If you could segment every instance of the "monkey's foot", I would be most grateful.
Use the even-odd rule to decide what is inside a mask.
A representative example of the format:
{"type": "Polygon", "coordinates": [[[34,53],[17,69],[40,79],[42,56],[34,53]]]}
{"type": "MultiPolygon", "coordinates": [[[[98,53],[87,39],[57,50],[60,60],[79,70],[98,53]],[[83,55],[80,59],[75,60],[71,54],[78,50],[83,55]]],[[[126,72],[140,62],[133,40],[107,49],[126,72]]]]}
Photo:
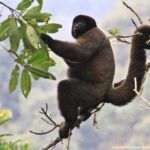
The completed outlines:
{"type": "Polygon", "coordinates": [[[62,122],[60,127],[59,130],[59,135],[61,139],[64,139],[69,137],[70,134],[71,136],[71,131],[72,125],[71,125],[66,122],[62,122]]]}
{"type": "Polygon", "coordinates": [[[82,121],[86,121],[91,115],[90,113],[86,113],[78,116],[78,120],[82,121]]]}
{"type": "Polygon", "coordinates": [[[79,108],[78,116],[78,120],[82,121],[86,121],[91,115],[91,114],[88,109],[83,108],[79,108]]]}

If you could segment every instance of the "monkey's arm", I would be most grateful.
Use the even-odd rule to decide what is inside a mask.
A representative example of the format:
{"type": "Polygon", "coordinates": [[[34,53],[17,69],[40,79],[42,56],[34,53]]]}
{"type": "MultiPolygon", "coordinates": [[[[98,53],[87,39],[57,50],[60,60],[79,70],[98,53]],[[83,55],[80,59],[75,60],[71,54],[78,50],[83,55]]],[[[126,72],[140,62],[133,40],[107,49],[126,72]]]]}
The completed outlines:
{"type": "Polygon", "coordinates": [[[50,47],[53,52],[67,60],[73,61],[76,62],[85,62],[94,54],[95,50],[93,49],[85,49],[83,48],[79,45],[78,44],[69,42],[61,41],[53,39],[49,36],[45,34],[43,34],[40,36],[45,43],[50,47]]]}

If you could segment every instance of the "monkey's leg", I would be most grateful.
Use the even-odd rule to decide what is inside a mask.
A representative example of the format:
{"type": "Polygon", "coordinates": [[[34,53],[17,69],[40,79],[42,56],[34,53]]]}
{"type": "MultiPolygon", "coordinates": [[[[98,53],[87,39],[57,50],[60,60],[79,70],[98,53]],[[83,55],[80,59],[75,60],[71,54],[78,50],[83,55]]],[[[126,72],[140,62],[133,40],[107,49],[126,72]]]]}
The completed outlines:
{"type": "Polygon", "coordinates": [[[71,80],[65,80],[60,82],[58,86],[58,104],[62,115],[65,119],[65,121],[61,126],[59,132],[61,138],[67,138],[69,133],[69,129],[73,127],[73,125],[77,118],[78,114],[78,106],[88,108],[92,107],[96,104],[98,103],[98,99],[99,95],[98,89],[96,85],[82,81],[76,80],[69,79],[71,80]]]}
{"type": "Polygon", "coordinates": [[[78,118],[79,116],[80,120],[85,121],[91,116],[91,113],[90,113],[88,108],[80,107],[78,111],[78,118]]]}
{"type": "Polygon", "coordinates": [[[71,86],[71,84],[69,80],[63,80],[65,81],[61,81],[58,86],[58,103],[60,111],[65,120],[66,121],[62,123],[60,128],[59,131],[60,138],[67,138],[69,134],[69,129],[71,129],[77,117],[77,110],[78,106],[76,102],[75,101],[75,97],[76,97],[74,92],[71,86]]]}

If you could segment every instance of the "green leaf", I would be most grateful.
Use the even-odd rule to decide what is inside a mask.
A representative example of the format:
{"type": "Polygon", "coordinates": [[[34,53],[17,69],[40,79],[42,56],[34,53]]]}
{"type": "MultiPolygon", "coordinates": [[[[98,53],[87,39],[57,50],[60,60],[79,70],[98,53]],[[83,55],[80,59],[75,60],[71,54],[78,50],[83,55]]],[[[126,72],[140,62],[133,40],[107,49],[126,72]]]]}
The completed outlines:
{"type": "Polygon", "coordinates": [[[40,37],[40,42],[41,50],[45,50],[47,54],[47,55],[49,58],[48,47],[40,37]]]}
{"type": "Polygon", "coordinates": [[[36,49],[34,46],[33,47],[29,40],[26,32],[27,28],[27,25],[25,24],[20,20],[19,21],[21,26],[20,29],[21,37],[23,41],[24,46],[26,49],[30,49],[31,51],[35,51],[36,49]]]}
{"type": "Polygon", "coordinates": [[[44,61],[48,60],[48,57],[46,51],[42,50],[37,50],[39,51],[34,52],[30,58],[28,60],[28,64],[40,64],[44,61]]]}
{"type": "Polygon", "coordinates": [[[36,74],[31,72],[32,76],[34,79],[35,80],[39,80],[40,78],[40,76],[36,75],[36,74]]]}
{"type": "Polygon", "coordinates": [[[35,16],[33,15],[38,14],[41,12],[41,7],[40,6],[36,6],[34,7],[33,7],[27,11],[25,15],[23,17],[26,19],[30,19],[33,18],[31,19],[35,18],[31,16],[35,16]]]}
{"type": "Polygon", "coordinates": [[[23,149],[24,150],[28,150],[29,148],[28,144],[24,144],[23,149]]]}
{"type": "Polygon", "coordinates": [[[38,35],[34,28],[32,26],[28,25],[27,28],[26,33],[30,42],[34,47],[38,49],[39,47],[40,40],[38,35]]]}
{"type": "MultiPolygon", "coordinates": [[[[39,51],[34,52],[32,56],[29,58],[27,63],[30,64],[31,67],[33,67],[43,70],[44,72],[48,72],[48,68],[55,65],[55,61],[53,59],[49,58],[48,54],[47,56],[47,51],[41,50],[37,50],[39,51]]],[[[39,79],[35,77],[34,79],[39,79]]],[[[41,76],[40,74],[39,76],[41,76]]],[[[45,74],[44,76],[46,76],[45,74]]]]}
{"type": "Polygon", "coordinates": [[[40,33],[54,33],[58,32],[58,29],[63,27],[62,26],[62,25],[54,23],[50,23],[52,24],[48,24],[37,27],[37,29],[39,32],[40,33]]]}
{"type": "Polygon", "coordinates": [[[119,34],[119,30],[120,29],[116,28],[114,30],[115,35],[119,35],[120,33],[119,34]]]}
{"type": "Polygon", "coordinates": [[[4,109],[0,109],[0,125],[4,124],[5,123],[9,120],[10,120],[11,117],[12,119],[12,112],[9,110],[4,109]]]}
{"type": "Polygon", "coordinates": [[[0,138],[7,136],[12,136],[12,134],[6,133],[4,134],[0,134],[0,138]]]}
{"type": "Polygon", "coordinates": [[[50,18],[50,14],[48,13],[35,13],[28,15],[27,15],[23,17],[27,20],[36,19],[37,22],[47,22],[50,18]]]}
{"type": "Polygon", "coordinates": [[[20,10],[25,10],[29,7],[31,6],[32,2],[31,0],[24,0],[18,4],[17,9],[20,10]]]}
{"type": "Polygon", "coordinates": [[[0,41],[2,41],[6,39],[9,35],[9,31],[8,33],[9,29],[9,26],[10,18],[9,18],[5,20],[0,24],[0,41]]]}
{"type": "Polygon", "coordinates": [[[21,63],[25,60],[23,59],[27,59],[30,55],[31,57],[32,52],[28,49],[23,49],[21,52],[20,56],[15,60],[16,62],[21,63]]]}
{"type": "Polygon", "coordinates": [[[49,20],[51,18],[48,18],[52,15],[48,13],[41,13],[41,7],[39,6],[35,6],[37,7],[34,7],[27,11],[27,12],[24,16],[23,15],[24,19],[29,20],[35,19],[37,22],[45,22],[49,20]]]}
{"type": "Polygon", "coordinates": [[[114,35],[114,31],[111,29],[107,31],[109,32],[109,33],[113,35],[114,35]]]}
{"type": "Polygon", "coordinates": [[[41,9],[40,6],[37,6],[33,7],[27,11],[25,15],[23,16],[26,17],[34,15],[34,13],[40,13],[41,9]]]}
{"type": "Polygon", "coordinates": [[[26,65],[27,70],[36,75],[40,77],[49,79],[56,80],[55,76],[48,72],[47,72],[44,70],[35,66],[33,67],[32,67],[28,65],[27,67],[26,65]]]}
{"type": "Polygon", "coordinates": [[[20,35],[19,28],[18,28],[16,19],[12,17],[11,19],[10,17],[9,31],[9,38],[11,46],[11,50],[16,52],[19,46],[20,40],[20,35]]]}
{"type": "Polygon", "coordinates": [[[29,74],[27,70],[25,68],[22,73],[21,80],[21,88],[23,95],[27,98],[28,95],[31,89],[31,79],[29,74]]]}
{"type": "Polygon", "coordinates": [[[37,0],[37,1],[39,4],[41,8],[43,4],[43,0],[37,0]]]}
{"type": "Polygon", "coordinates": [[[55,61],[51,58],[49,58],[49,60],[42,62],[42,65],[55,66],[56,65],[55,61]]]}
{"type": "Polygon", "coordinates": [[[120,33],[119,34],[119,29],[117,28],[112,29],[108,30],[109,33],[114,36],[118,36],[120,33]]]}
{"type": "Polygon", "coordinates": [[[11,78],[9,84],[9,90],[11,94],[16,88],[18,84],[19,72],[19,68],[17,64],[13,70],[12,69],[11,78]]]}

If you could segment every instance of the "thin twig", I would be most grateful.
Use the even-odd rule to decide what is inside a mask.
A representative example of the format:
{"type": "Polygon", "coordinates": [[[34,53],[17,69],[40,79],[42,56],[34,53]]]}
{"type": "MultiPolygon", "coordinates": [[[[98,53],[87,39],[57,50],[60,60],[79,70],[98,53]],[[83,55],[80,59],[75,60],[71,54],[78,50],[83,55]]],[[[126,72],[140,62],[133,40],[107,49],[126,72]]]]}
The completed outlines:
{"type": "Polygon", "coordinates": [[[12,8],[4,3],[0,1],[0,4],[4,6],[10,10],[13,15],[13,11],[15,14],[15,15],[20,16],[20,13],[16,10],[12,8]]]}
{"type": "Polygon", "coordinates": [[[131,18],[131,20],[135,27],[138,32],[138,28],[134,20],[131,18]]]}
{"type": "Polygon", "coordinates": [[[97,113],[94,113],[93,124],[93,126],[96,126],[97,125],[96,114],[97,113]]]}
{"type": "Polygon", "coordinates": [[[146,106],[142,104],[140,104],[141,107],[145,109],[150,110],[150,106],[146,106]]]}
{"type": "Polygon", "coordinates": [[[89,112],[92,114],[93,114],[101,110],[105,104],[104,102],[100,105],[102,106],[100,106],[95,109],[93,109],[89,112]]]}
{"type": "MultiPolygon", "coordinates": [[[[117,39],[117,41],[119,41],[119,42],[123,42],[123,43],[130,44],[132,43],[126,40],[123,40],[127,38],[131,38],[138,35],[142,35],[142,33],[139,33],[139,32],[131,35],[115,35],[115,37],[117,39]]],[[[136,25],[136,24],[135,24],[136,25]]],[[[137,26],[136,27],[137,27],[137,26]]],[[[138,30],[138,29],[137,29],[138,30]]]]}
{"type": "Polygon", "coordinates": [[[69,134],[67,146],[67,150],[71,149],[70,148],[71,135],[71,128],[69,131],[69,134]]]}
{"type": "Polygon", "coordinates": [[[39,113],[45,116],[48,120],[44,119],[46,118],[41,118],[42,120],[48,124],[53,126],[53,128],[48,131],[37,132],[33,131],[30,130],[29,132],[33,134],[40,135],[48,134],[49,133],[53,131],[57,128],[61,126],[54,121],[53,120],[48,114],[48,105],[46,102],[45,107],[45,108],[42,107],[40,112],[39,113]]]}
{"type": "Polygon", "coordinates": [[[54,125],[53,124],[49,122],[49,121],[44,118],[41,118],[41,120],[42,120],[48,124],[50,125],[54,125]]]}
{"type": "Polygon", "coordinates": [[[137,94],[137,96],[139,96],[145,103],[147,106],[141,104],[143,108],[143,107],[146,108],[146,109],[149,108],[150,109],[150,101],[147,100],[146,98],[141,95],[141,93],[137,90],[137,80],[136,77],[134,78],[134,88],[133,91],[137,94]],[[147,107],[147,106],[149,106],[147,107]]]}
{"type": "Polygon", "coordinates": [[[47,150],[52,147],[53,147],[57,144],[63,140],[59,137],[58,136],[55,140],[46,146],[40,149],[43,150],[47,150]]]}
{"type": "Polygon", "coordinates": [[[3,49],[4,50],[10,55],[13,60],[15,60],[16,59],[12,53],[9,51],[11,50],[9,50],[4,46],[1,44],[0,45],[3,49]]]}
{"type": "Polygon", "coordinates": [[[0,5],[1,4],[7,8],[12,11],[16,11],[15,10],[4,3],[0,1],[0,5]]]}
{"type": "Polygon", "coordinates": [[[119,38],[116,37],[116,39],[120,42],[128,44],[131,44],[131,42],[126,41],[128,40],[123,40],[119,38]]]}
{"type": "Polygon", "coordinates": [[[115,37],[120,38],[132,38],[134,36],[141,35],[143,33],[134,33],[136,34],[128,35],[118,35],[115,37]]]}
{"type": "MultiPolygon", "coordinates": [[[[59,137],[58,136],[55,140],[46,146],[40,149],[43,150],[47,150],[52,147],[56,145],[57,144],[63,140],[59,137]]],[[[92,114],[95,114],[96,112],[101,110],[105,103],[102,103],[100,107],[94,108],[89,109],[88,112],[92,114]]],[[[71,135],[71,130],[72,130],[76,127],[79,127],[80,123],[81,125],[82,120],[83,119],[79,117],[74,124],[72,129],[71,128],[70,131],[70,137],[71,135]]]]}
{"type": "Polygon", "coordinates": [[[143,22],[139,15],[134,11],[136,10],[132,10],[134,9],[130,6],[124,1],[122,1],[125,6],[132,12],[133,12],[138,19],[138,22],[139,20],[140,24],[143,24],[143,22]]]}
{"type": "Polygon", "coordinates": [[[30,130],[29,132],[33,134],[40,135],[44,135],[49,133],[53,131],[58,127],[60,126],[56,126],[51,129],[52,130],[47,131],[37,132],[30,130]]]}
{"type": "Polygon", "coordinates": [[[56,122],[52,120],[52,119],[48,114],[48,104],[46,102],[45,106],[46,105],[45,109],[43,108],[40,109],[42,110],[38,113],[44,114],[49,121],[55,126],[57,126],[56,122]]]}

